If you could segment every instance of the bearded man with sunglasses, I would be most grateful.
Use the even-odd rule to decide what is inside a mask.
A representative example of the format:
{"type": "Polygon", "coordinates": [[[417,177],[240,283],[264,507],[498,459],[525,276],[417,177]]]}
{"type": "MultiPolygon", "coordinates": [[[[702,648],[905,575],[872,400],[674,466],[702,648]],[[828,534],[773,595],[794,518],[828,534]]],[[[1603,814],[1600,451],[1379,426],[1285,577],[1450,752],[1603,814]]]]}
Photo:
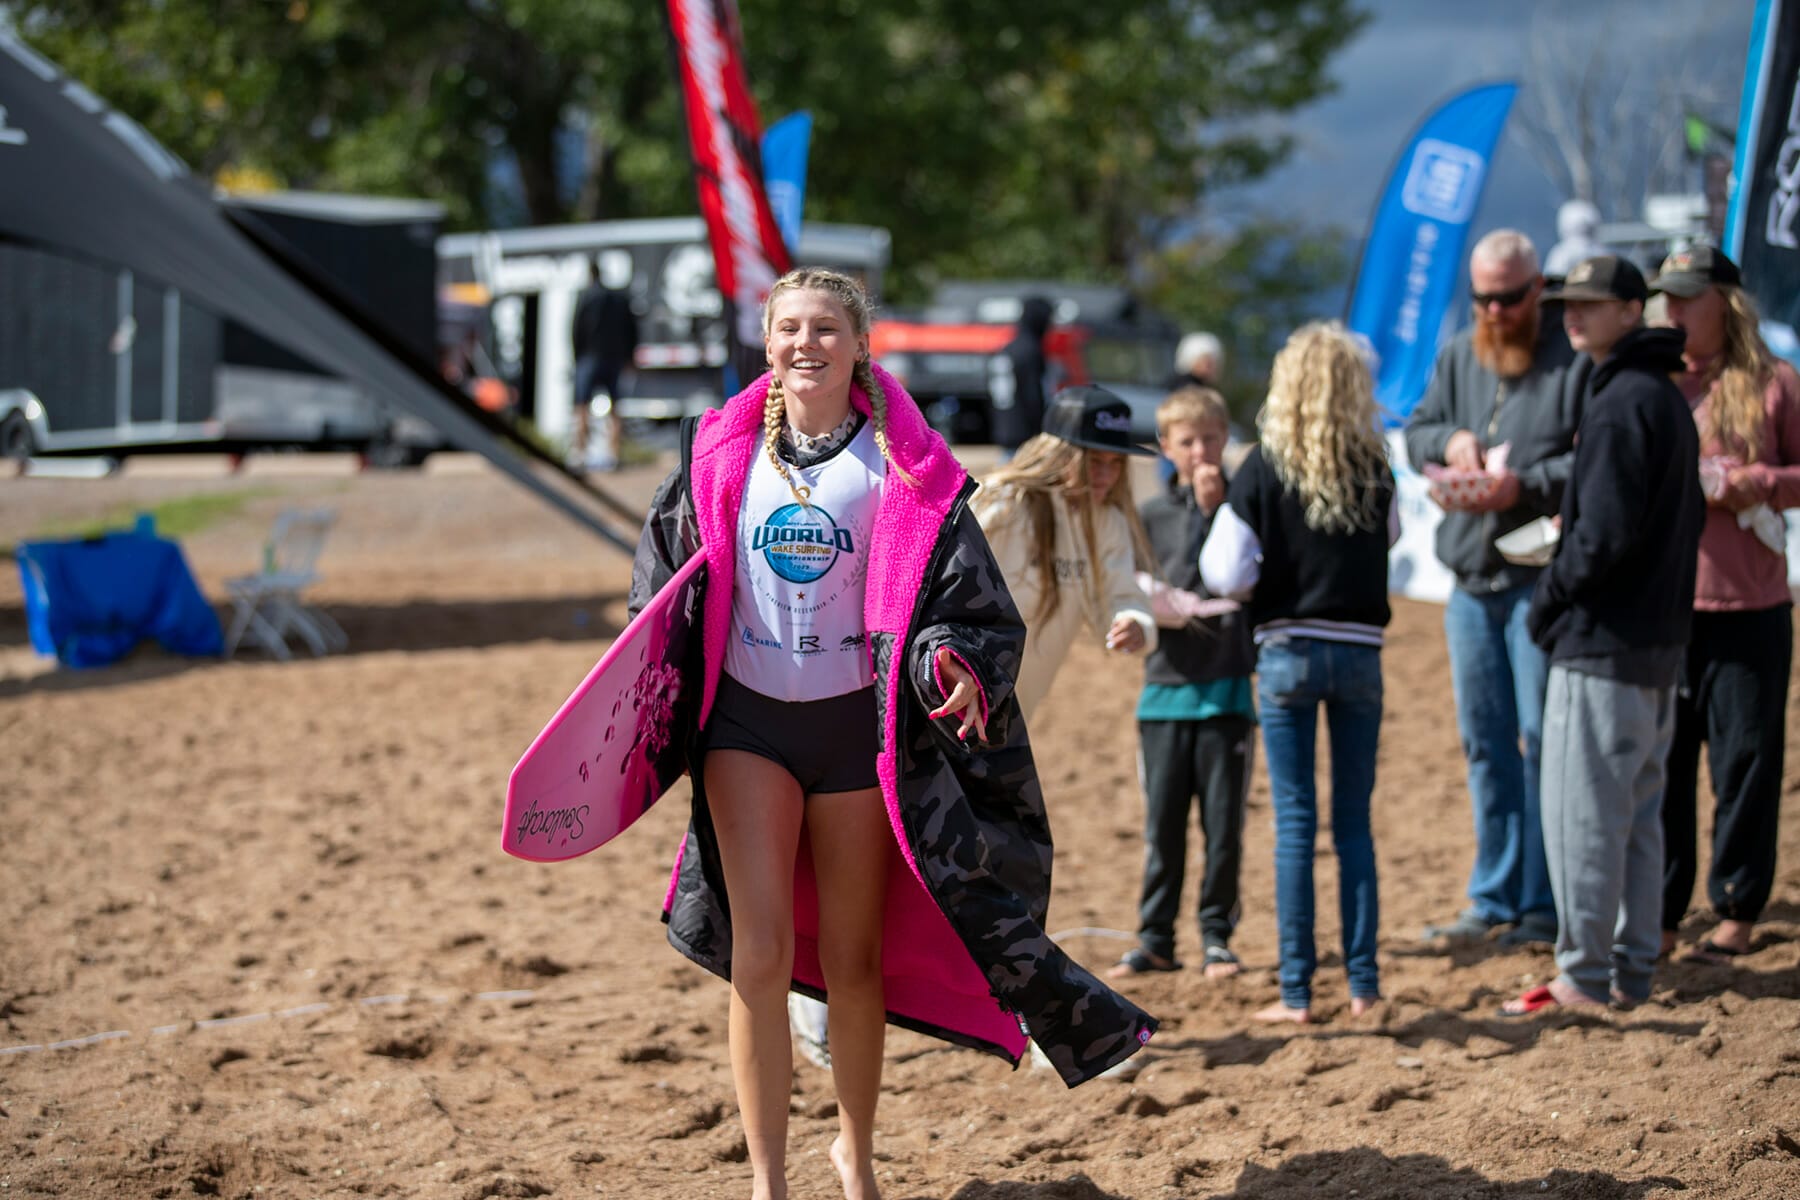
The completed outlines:
{"type": "Polygon", "coordinates": [[[1544,284],[1535,247],[1520,231],[1498,229],[1475,245],[1469,266],[1475,320],[1440,353],[1428,389],[1406,425],[1405,436],[1411,464],[1490,471],[1498,481],[1484,498],[1462,506],[1434,490],[1446,512],[1436,534],[1436,554],[1457,579],[1444,617],[1460,735],[1465,756],[1477,843],[1466,907],[1448,922],[1426,926],[1424,940],[1466,944],[1499,933],[1506,944],[1555,943],[1557,925],[1539,814],[1539,755],[1548,661],[1526,632],[1525,617],[1540,568],[1506,562],[1494,545],[1497,538],[1541,516],[1555,516],[1572,467],[1574,441],[1591,362],[1574,354],[1555,311],[1539,317],[1544,284]],[[1505,446],[1504,466],[1488,455],[1505,446]]]}

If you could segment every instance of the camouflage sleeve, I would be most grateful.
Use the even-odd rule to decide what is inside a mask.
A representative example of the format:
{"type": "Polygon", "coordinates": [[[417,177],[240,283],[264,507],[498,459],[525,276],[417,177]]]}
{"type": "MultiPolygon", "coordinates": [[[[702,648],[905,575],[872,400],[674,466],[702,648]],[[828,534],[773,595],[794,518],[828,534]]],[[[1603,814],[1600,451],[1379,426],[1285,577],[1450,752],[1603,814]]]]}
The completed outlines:
{"type": "Polygon", "coordinates": [[[666,477],[653,497],[634,558],[628,602],[629,617],[633,619],[698,549],[699,541],[695,516],[690,505],[684,472],[678,467],[666,477]]]}
{"type": "MultiPolygon", "coordinates": [[[[1001,744],[1007,739],[1006,724],[1017,706],[1009,703],[1022,659],[1026,631],[991,550],[975,517],[964,507],[949,535],[953,541],[935,576],[925,581],[927,591],[918,630],[907,649],[907,671],[915,697],[928,712],[944,701],[935,666],[937,649],[947,647],[979,681],[989,744],[1001,744]]],[[[954,728],[956,721],[947,717],[939,723],[954,728]]],[[[958,744],[952,732],[948,742],[958,744]]]]}

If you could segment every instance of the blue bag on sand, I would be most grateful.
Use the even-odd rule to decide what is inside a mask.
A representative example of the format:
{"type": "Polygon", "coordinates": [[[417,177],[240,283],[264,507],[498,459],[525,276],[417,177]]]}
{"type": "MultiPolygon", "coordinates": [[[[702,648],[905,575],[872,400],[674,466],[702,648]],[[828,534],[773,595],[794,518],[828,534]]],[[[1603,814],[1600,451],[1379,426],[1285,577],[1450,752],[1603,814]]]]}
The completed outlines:
{"type": "Polygon", "coordinates": [[[16,552],[21,572],[28,628],[33,649],[71,667],[103,667],[128,655],[143,638],[154,638],[167,652],[192,656],[217,656],[223,652],[223,635],[217,615],[201,593],[177,543],[156,536],[147,521],[140,519],[137,529],[81,540],[22,543],[16,552]]]}

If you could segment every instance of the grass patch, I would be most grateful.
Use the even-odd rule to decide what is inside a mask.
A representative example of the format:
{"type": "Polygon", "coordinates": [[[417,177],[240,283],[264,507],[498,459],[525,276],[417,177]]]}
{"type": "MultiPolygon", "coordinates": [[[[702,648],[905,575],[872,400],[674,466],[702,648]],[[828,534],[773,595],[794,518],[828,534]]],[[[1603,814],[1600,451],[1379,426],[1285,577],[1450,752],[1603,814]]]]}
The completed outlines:
{"type": "MultiPolygon", "coordinates": [[[[29,540],[82,539],[132,529],[139,513],[147,512],[154,518],[156,534],[178,541],[239,515],[246,506],[255,501],[282,494],[277,488],[259,487],[217,492],[201,492],[175,497],[151,505],[118,505],[97,517],[78,521],[52,522],[36,531],[29,540]]],[[[4,553],[11,554],[16,547],[5,546],[4,553]]]]}

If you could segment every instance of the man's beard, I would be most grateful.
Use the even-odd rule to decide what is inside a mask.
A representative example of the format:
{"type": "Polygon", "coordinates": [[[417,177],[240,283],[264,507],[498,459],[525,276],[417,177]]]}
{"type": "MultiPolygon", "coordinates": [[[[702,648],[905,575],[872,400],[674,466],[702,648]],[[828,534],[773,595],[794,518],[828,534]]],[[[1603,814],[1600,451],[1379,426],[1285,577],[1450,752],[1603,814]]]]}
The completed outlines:
{"type": "Polygon", "coordinates": [[[1520,328],[1509,331],[1498,318],[1491,318],[1484,312],[1477,312],[1473,340],[1473,349],[1478,362],[1502,378],[1515,378],[1526,373],[1533,363],[1541,313],[1534,306],[1520,328]]]}

